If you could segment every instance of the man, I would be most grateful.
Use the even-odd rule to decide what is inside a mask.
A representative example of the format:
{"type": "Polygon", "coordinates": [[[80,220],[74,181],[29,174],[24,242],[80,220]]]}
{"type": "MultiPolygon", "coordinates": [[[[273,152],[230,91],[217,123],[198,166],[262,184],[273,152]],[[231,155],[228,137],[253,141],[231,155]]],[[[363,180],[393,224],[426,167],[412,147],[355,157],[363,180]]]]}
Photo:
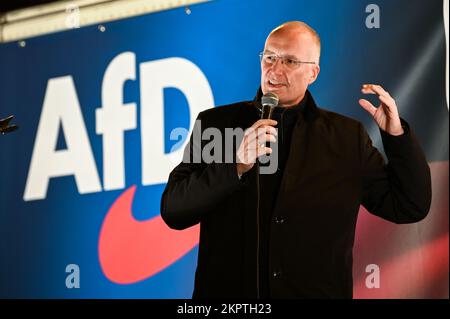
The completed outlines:
{"type": "Polygon", "coordinates": [[[205,145],[191,139],[184,161],[172,171],[161,201],[161,214],[166,223],[174,229],[183,229],[201,223],[198,263],[193,297],[210,298],[227,297],[272,298],[352,298],[352,252],[358,211],[361,204],[371,213],[396,223],[410,223],[419,221],[427,215],[431,199],[431,185],[429,168],[423,153],[407,123],[400,119],[394,99],[379,85],[365,84],[362,88],[363,94],[376,94],[382,103],[377,108],[363,98],[358,102],[372,116],[379,127],[389,164],[385,163],[382,157],[359,122],[317,107],[307,87],[315,81],[319,73],[320,40],[315,31],[302,22],[287,22],[269,33],[261,59],[261,87],[254,101],[238,103],[200,112],[201,129],[197,124],[193,131],[216,127],[223,133],[226,128],[249,128],[239,143],[235,162],[189,162],[190,156],[205,145]],[[259,120],[262,94],[275,93],[279,99],[279,106],[274,111],[273,120],[259,120]],[[278,169],[272,174],[260,174],[262,157],[273,152],[273,144],[278,148],[278,169]]]}

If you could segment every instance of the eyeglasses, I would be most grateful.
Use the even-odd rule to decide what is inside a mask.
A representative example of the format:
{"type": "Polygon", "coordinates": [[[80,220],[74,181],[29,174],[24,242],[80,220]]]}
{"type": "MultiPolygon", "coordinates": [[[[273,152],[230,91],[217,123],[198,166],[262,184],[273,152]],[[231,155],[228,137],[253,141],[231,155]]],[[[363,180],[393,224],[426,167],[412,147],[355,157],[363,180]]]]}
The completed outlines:
{"type": "Polygon", "coordinates": [[[290,57],[277,55],[277,54],[269,52],[262,52],[259,54],[261,62],[265,64],[267,66],[271,66],[275,64],[281,58],[281,62],[290,69],[294,69],[298,68],[301,64],[317,64],[314,62],[309,62],[297,60],[290,57]]]}

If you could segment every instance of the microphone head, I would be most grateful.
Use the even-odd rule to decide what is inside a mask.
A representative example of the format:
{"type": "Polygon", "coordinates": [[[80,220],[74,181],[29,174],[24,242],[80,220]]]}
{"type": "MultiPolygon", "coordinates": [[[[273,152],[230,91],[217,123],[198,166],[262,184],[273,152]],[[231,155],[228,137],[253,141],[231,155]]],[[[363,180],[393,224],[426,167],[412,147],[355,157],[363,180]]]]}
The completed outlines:
{"type": "Polygon", "coordinates": [[[265,94],[264,94],[262,98],[261,99],[262,108],[261,119],[271,119],[273,110],[278,104],[279,100],[278,96],[273,93],[269,92],[265,94]]]}
{"type": "Polygon", "coordinates": [[[278,105],[279,99],[277,95],[273,93],[269,92],[265,94],[264,94],[261,99],[261,103],[264,107],[264,105],[269,105],[273,107],[275,107],[278,105]]]}

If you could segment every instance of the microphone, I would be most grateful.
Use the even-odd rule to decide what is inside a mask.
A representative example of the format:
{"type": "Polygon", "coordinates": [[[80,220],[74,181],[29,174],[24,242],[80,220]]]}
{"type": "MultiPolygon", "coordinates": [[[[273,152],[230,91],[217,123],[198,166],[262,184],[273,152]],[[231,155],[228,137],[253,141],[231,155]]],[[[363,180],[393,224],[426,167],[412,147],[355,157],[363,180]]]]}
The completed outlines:
{"type": "Polygon", "coordinates": [[[279,99],[277,95],[273,93],[269,92],[265,94],[264,94],[262,98],[261,97],[262,110],[261,115],[261,119],[271,119],[274,108],[278,105],[279,99]]]}
{"type": "Polygon", "coordinates": [[[3,135],[7,133],[9,133],[18,129],[18,126],[14,124],[12,125],[9,124],[9,123],[14,117],[15,116],[11,115],[6,118],[2,119],[0,119],[0,133],[3,135]]]}

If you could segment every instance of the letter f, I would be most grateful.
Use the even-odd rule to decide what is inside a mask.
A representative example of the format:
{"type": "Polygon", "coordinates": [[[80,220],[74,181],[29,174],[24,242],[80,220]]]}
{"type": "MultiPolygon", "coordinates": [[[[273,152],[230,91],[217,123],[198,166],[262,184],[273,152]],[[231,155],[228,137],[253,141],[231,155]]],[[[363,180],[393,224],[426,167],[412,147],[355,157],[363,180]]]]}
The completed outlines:
{"type": "Polygon", "coordinates": [[[125,187],[124,143],[124,130],[136,129],[136,103],[123,104],[123,89],[124,83],[128,80],[135,80],[136,76],[136,67],[135,54],[131,52],[124,52],[113,59],[106,70],[104,76],[102,86],[102,101],[103,107],[96,109],[96,134],[103,134],[103,172],[104,190],[120,189],[125,187]]]}

